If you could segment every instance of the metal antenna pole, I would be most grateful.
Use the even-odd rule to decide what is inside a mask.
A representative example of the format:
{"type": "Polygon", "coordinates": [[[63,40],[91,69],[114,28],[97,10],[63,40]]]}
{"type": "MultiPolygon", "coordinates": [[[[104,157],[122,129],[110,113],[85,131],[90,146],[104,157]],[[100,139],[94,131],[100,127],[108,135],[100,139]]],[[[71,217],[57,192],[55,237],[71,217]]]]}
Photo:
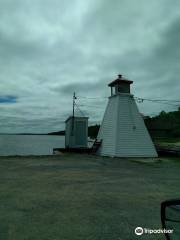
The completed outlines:
{"type": "Polygon", "coordinates": [[[74,118],[74,114],[75,102],[76,96],[74,91],[73,98],[73,116],[74,118]]]}
{"type": "Polygon", "coordinates": [[[74,91],[73,98],[73,111],[72,124],[72,130],[71,134],[73,137],[74,133],[74,117],[75,109],[75,105],[76,95],[74,91]]]}

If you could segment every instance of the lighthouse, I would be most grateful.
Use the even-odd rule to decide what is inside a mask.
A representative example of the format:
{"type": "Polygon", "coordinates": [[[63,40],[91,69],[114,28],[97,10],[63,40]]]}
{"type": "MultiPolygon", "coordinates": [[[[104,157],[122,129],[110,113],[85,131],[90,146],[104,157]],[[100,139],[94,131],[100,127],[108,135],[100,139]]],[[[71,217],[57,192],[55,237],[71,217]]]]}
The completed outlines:
{"type": "Polygon", "coordinates": [[[146,127],[143,119],[141,115],[138,110],[136,103],[132,94],[131,95],[130,87],[133,82],[125,78],[121,75],[118,75],[118,78],[107,85],[111,88],[111,93],[97,137],[97,141],[101,142],[97,154],[102,156],[121,157],[157,157],[157,153],[153,143],[146,127]]]}

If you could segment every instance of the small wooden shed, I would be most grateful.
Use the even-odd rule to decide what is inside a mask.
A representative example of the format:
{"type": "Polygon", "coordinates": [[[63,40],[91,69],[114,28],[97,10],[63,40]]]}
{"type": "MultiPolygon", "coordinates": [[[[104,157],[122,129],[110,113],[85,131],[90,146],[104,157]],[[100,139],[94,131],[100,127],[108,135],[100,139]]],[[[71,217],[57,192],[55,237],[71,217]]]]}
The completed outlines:
{"type": "Polygon", "coordinates": [[[65,122],[66,126],[65,135],[65,147],[68,148],[87,148],[88,144],[88,117],[84,117],[70,116],[65,122]]]}

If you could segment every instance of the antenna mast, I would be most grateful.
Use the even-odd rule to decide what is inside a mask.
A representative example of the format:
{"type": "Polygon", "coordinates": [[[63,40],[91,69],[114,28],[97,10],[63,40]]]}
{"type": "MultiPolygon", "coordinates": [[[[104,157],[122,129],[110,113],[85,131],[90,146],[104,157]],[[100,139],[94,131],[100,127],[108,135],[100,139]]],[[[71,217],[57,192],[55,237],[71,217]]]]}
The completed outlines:
{"type": "Polygon", "coordinates": [[[75,109],[75,105],[76,95],[74,91],[73,96],[73,114],[72,119],[73,117],[72,122],[72,127],[71,134],[73,137],[74,133],[74,121],[75,109]]]}
{"type": "Polygon", "coordinates": [[[74,91],[73,98],[73,116],[74,118],[74,114],[75,104],[76,96],[74,91]]]}

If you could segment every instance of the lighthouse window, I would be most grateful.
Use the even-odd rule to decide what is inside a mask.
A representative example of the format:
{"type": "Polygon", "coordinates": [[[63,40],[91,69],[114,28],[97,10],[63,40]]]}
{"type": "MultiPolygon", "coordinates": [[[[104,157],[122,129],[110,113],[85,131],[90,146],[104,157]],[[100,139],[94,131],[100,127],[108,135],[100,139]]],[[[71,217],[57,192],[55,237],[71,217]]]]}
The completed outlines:
{"type": "Polygon", "coordinates": [[[124,85],[119,85],[118,88],[118,92],[125,93],[129,93],[130,91],[130,86],[126,84],[122,84],[124,85]]]}
{"type": "Polygon", "coordinates": [[[115,88],[113,87],[111,87],[111,96],[115,94],[115,88]]]}
{"type": "Polygon", "coordinates": [[[123,92],[123,87],[122,86],[118,86],[118,92],[123,92]]]}

